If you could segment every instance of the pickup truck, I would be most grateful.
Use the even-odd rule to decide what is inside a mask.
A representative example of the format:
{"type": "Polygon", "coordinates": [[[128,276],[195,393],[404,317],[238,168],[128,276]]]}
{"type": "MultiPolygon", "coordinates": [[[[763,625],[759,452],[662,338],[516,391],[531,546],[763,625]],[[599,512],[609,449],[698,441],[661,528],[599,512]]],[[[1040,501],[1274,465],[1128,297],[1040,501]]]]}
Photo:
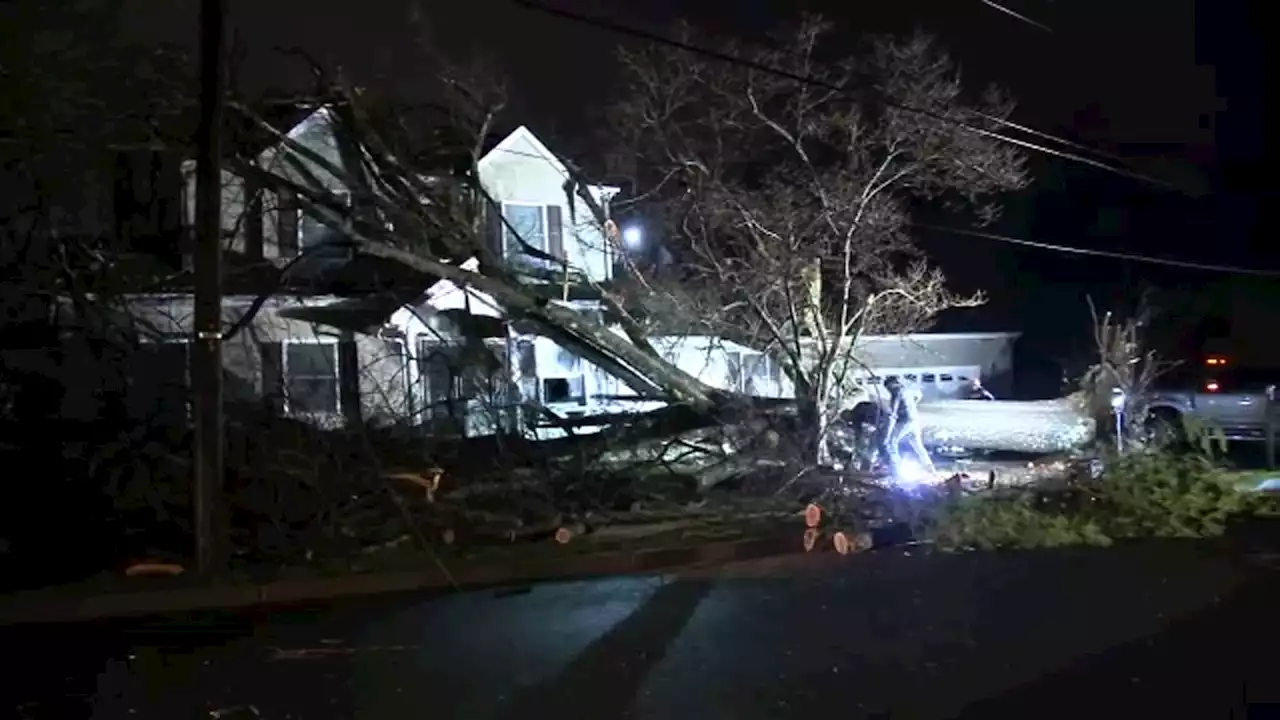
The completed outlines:
{"type": "Polygon", "coordinates": [[[1184,418],[1202,423],[1215,432],[1220,431],[1228,441],[1266,441],[1267,427],[1276,425],[1267,420],[1280,420],[1280,403],[1276,402],[1276,380],[1280,372],[1220,366],[1207,366],[1198,370],[1197,374],[1179,373],[1157,382],[1157,386],[1147,397],[1147,432],[1154,437],[1176,438],[1184,426],[1184,418]]]}

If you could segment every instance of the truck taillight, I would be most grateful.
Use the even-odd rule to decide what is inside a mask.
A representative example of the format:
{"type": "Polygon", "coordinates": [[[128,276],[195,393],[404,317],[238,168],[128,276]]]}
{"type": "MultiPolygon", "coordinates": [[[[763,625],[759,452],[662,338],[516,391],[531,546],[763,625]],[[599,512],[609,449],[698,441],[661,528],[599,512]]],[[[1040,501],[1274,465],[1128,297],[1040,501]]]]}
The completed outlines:
{"type": "Polygon", "coordinates": [[[1205,384],[1205,390],[1210,393],[1214,393],[1219,391],[1220,387],[1218,383],[1214,381],[1210,381],[1205,384]]]}

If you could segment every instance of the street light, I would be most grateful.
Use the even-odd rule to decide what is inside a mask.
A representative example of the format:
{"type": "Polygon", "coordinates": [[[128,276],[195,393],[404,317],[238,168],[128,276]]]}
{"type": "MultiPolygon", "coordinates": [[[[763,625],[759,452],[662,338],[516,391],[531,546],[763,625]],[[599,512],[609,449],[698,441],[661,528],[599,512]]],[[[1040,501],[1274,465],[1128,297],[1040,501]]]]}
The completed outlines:
{"type": "Polygon", "coordinates": [[[643,241],[643,234],[639,227],[631,226],[623,230],[622,235],[623,242],[626,247],[632,249],[636,249],[640,247],[643,241]]]}

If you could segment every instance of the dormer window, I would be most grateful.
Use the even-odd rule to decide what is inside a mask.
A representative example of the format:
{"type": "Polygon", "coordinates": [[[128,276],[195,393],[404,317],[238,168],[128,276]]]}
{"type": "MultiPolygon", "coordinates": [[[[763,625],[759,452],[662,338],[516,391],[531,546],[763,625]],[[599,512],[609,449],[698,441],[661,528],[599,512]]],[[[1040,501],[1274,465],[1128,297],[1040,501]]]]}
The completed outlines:
{"type": "MultiPolygon", "coordinates": [[[[330,227],[321,217],[319,213],[307,211],[300,200],[290,191],[283,189],[279,193],[277,212],[277,234],[280,256],[287,258],[333,242],[341,233],[330,227]]],[[[351,203],[350,193],[346,191],[334,191],[331,195],[332,201],[349,208],[351,203]]]]}
{"type": "Polygon", "coordinates": [[[510,259],[523,254],[523,243],[555,257],[564,257],[562,216],[560,205],[543,205],[508,203],[503,205],[503,216],[505,220],[503,232],[503,255],[510,259]]]}

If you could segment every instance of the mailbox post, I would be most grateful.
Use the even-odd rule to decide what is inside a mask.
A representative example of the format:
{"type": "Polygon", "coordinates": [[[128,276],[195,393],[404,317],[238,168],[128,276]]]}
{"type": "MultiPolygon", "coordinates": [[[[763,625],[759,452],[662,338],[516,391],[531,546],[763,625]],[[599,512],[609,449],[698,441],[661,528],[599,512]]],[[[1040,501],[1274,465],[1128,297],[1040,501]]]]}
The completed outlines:
{"type": "Polygon", "coordinates": [[[1124,432],[1125,406],[1127,401],[1127,397],[1125,392],[1119,388],[1113,388],[1110,399],[1110,404],[1114,417],[1116,437],[1116,448],[1117,452],[1123,452],[1124,448],[1124,432]]]}

